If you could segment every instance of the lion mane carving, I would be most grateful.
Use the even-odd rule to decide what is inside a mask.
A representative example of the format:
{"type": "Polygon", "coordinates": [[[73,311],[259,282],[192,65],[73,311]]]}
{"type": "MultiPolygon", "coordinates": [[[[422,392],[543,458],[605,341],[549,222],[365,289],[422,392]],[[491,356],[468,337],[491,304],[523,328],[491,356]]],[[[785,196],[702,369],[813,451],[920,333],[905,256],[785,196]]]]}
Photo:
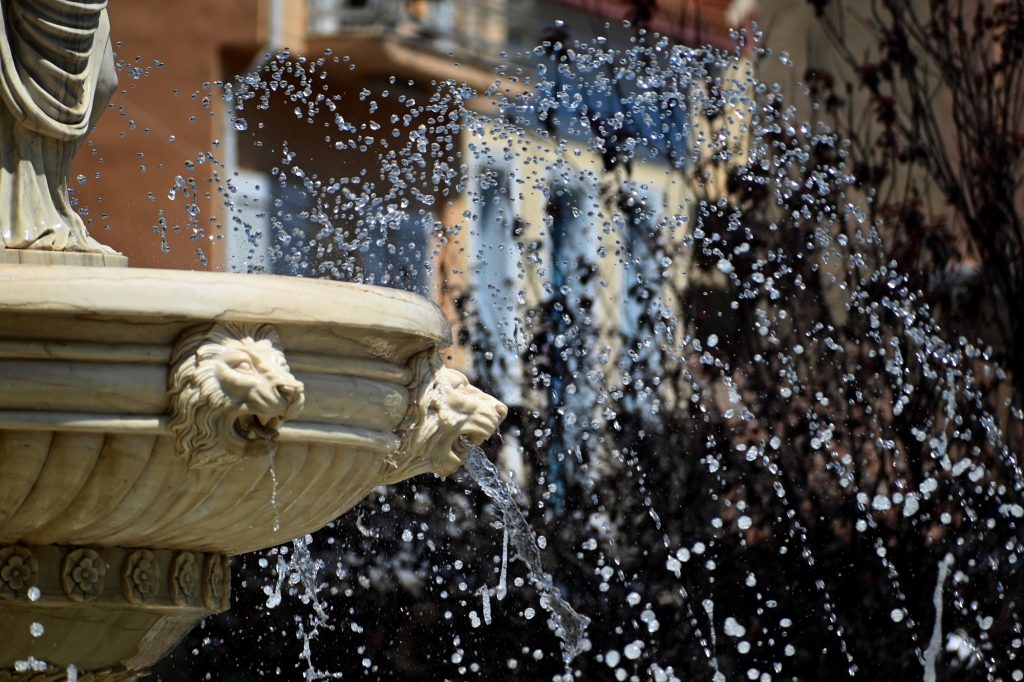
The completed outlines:
{"type": "Polygon", "coordinates": [[[299,414],[304,404],[304,387],[292,374],[286,361],[276,330],[267,324],[226,322],[187,330],[179,339],[172,354],[169,376],[170,433],[174,439],[177,451],[193,468],[234,463],[244,458],[275,453],[280,425],[299,414]]]}
{"type": "Polygon", "coordinates": [[[473,386],[461,372],[444,367],[437,353],[432,351],[416,357],[412,363],[414,382],[408,415],[402,427],[402,447],[392,470],[387,473],[385,482],[392,483],[424,473],[432,472],[444,476],[452,475],[464,464],[467,454],[461,442],[462,437],[479,445],[494,433],[507,414],[507,406],[473,386]]]}

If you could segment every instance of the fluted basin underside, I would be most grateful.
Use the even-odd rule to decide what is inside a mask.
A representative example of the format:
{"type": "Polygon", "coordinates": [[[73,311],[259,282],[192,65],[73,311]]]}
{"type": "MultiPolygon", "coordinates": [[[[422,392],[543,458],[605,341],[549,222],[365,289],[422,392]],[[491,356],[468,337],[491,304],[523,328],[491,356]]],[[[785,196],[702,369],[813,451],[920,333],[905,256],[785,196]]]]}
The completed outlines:
{"type": "Polygon", "coordinates": [[[384,481],[391,466],[382,451],[325,443],[280,443],[272,472],[268,455],[222,467],[190,469],[175,450],[170,436],[128,434],[8,430],[0,433],[0,518],[0,545],[20,542],[36,545],[63,544],[184,549],[236,554],[274,545],[321,527],[354,506],[376,485],[384,481]]]}

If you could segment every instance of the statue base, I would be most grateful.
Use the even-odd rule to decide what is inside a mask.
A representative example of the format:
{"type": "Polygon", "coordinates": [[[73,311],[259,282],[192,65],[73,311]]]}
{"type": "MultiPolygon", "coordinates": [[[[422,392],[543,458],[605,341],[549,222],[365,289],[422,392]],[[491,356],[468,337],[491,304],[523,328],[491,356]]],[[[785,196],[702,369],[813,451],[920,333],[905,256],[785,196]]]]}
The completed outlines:
{"type": "Polygon", "coordinates": [[[84,252],[57,251],[6,248],[0,250],[0,264],[51,265],[62,265],[104,267],[127,267],[129,262],[127,257],[119,254],[88,253],[84,252]]]}

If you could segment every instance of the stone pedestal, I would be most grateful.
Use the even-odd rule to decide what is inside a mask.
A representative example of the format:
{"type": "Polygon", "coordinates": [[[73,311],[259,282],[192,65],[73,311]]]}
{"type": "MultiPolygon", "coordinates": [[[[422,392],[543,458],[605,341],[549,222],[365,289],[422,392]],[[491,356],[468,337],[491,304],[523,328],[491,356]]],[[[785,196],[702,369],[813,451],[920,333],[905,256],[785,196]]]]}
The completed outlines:
{"type": "Polygon", "coordinates": [[[106,253],[93,253],[20,249],[0,249],[0,264],[51,265],[66,265],[96,267],[127,267],[129,263],[128,258],[120,254],[106,253]]]}
{"type": "Polygon", "coordinates": [[[229,607],[230,574],[228,557],[196,552],[105,547],[39,546],[18,544],[0,547],[0,621],[5,627],[4,646],[0,648],[0,669],[13,670],[35,660],[66,671],[69,665],[83,671],[103,669],[113,661],[122,661],[124,672],[144,670],[166,653],[168,643],[180,640],[202,618],[225,610],[229,607]]]}

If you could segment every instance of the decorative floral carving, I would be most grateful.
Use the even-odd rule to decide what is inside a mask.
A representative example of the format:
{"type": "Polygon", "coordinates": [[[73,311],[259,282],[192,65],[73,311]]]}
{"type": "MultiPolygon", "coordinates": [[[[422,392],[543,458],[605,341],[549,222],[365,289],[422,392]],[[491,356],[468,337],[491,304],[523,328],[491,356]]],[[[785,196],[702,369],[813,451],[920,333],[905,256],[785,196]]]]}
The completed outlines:
{"type": "Polygon", "coordinates": [[[61,579],[63,588],[68,598],[74,601],[89,601],[100,595],[104,589],[106,574],[106,563],[96,551],[86,548],[80,548],[69,552],[64,560],[61,579]]]}
{"type": "Polygon", "coordinates": [[[226,608],[227,587],[228,573],[225,559],[215,555],[211,555],[207,559],[205,569],[204,582],[205,586],[204,593],[204,598],[206,606],[211,609],[219,609],[226,608]]]}
{"type": "Polygon", "coordinates": [[[169,379],[170,428],[178,453],[194,467],[230,464],[246,457],[272,454],[276,449],[277,438],[281,424],[299,414],[304,404],[304,387],[289,370],[277,333],[270,325],[251,323],[219,323],[209,327],[199,327],[188,331],[177,341],[172,355],[169,379]]]}
{"type": "Polygon", "coordinates": [[[176,556],[172,564],[170,587],[171,600],[176,604],[184,606],[196,603],[199,592],[199,569],[195,555],[190,552],[182,552],[176,556]]]}
{"type": "Polygon", "coordinates": [[[17,546],[10,546],[0,549],[0,598],[14,598],[25,595],[30,587],[35,583],[38,569],[38,563],[32,552],[28,548],[17,546]]]}
{"type": "MultiPolygon", "coordinates": [[[[38,546],[0,545],[0,600],[30,597],[37,607],[56,608],[101,600],[105,606],[121,608],[156,607],[173,612],[178,609],[218,612],[227,609],[230,601],[230,562],[226,556],[189,550],[129,549],[114,547],[38,546]]],[[[4,648],[0,636],[0,652],[4,648]]]]}
{"type": "Polygon", "coordinates": [[[474,387],[461,372],[444,367],[437,353],[432,351],[415,358],[412,363],[415,379],[409,411],[402,428],[404,434],[402,448],[395,470],[387,474],[387,482],[396,482],[423,473],[432,472],[444,476],[451,475],[463,465],[466,455],[460,442],[463,437],[478,444],[490,437],[507,414],[506,405],[474,387]]]}
{"type": "Polygon", "coordinates": [[[134,603],[146,603],[153,600],[159,591],[160,569],[159,564],[151,551],[147,550],[137,550],[128,557],[123,566],[122,585],[125,596],[128,600],[134,603]]]}

